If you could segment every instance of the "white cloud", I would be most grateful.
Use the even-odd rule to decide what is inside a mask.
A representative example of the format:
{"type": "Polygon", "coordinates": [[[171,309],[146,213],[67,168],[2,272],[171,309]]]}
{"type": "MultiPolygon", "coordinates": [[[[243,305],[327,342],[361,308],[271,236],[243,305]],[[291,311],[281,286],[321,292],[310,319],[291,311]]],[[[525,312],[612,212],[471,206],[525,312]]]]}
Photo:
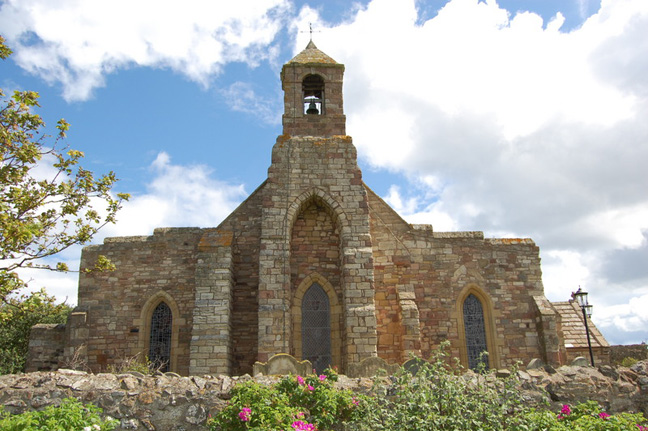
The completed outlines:
{"type": "Polygon", "coordinates": [[[65,98],[69,100],[86,100],[94,88],[104,85],[105,76],[116,69],[136,66],[169,67],[206,86],[211,76],[218,73],[226,62],[245,61],[251,66],[277,55],[277,50],[269,47],[282,24],[282,17],[290,9],[287,0],[241,0],[234,2],[223,2],[207,0],[193,0],[181,3],[170,0],[111,0],[87,1],[63,0],[54,2],[47,0],[7,0],[0,6],[0,25],[6,38],[16,51],[14,58],[20,66],[52,83],[59,82],[63,84],[65,98]]]}
{"type": "Polygon", "coordinates": [[[126,203],[118,214],[118,222],[114,225],[108,226],[102,231],[102,235],[115,236],[140,235],[150,235],[156,227],[216,227],[225,217],[231,213],[247,194],[243,185],[228,184],[214,178],[211,169],[203,165],[173,165],[167,153],[160,152],[149,168],[154,177],[147,186],[147,194],[135,195],[126,203]]]}
{"type": "MultiPolygon", "coordinates": [[[[122,209],[117,215],[117,224],[108,225],[93,238],[93,243],[101,243],[105,237],[151,235],[156,227],[215,227],[230,214],[247,195],[243,185],[229,184],[214,178],[212,170],[203,165],[174,165],[167,153],[160,152],[149,168],[152,176],[145,194],[133,195],[129,201],[124,203],[122,209]]],[[[78,277],[76,273],[61,274],[48,271],[26,269],[18,271],[24,280],[29,282],[30,290],[36,290],[45,287],[49,293],[72,304],[76,304],[78,277]]],[[[77,245],[48,261],[53,264],[59,261],[65,262],[73,270],[78,269],[81,252],[81,247],[77,245]]]]}
{"type": "MultiPolygon", "coordinates": [[[[579,283],[589,291],[597,309],[603,310],[611,304],[629,304],[639,288],[648,287],[646,278],[625,283],[610,266],[616,250],[638,250],[648,229],[648,174],[644,166],[648,154],[648,3],[643,0],[602,0],[599,12],[590,16],[581,26],[568,32],[560,30],[565,18],[559,13],[549,22],[530,12],[513,14],[499,7],[495,1],[451,0],[433,18],[421,23],[413,0],[374,0],[351,20],[317,34],[317,46],[345,66],[345,104],[348,133],[353,136],[360,156],[376,167],[405,174],[413,187],[391,190],[387,200],[400,210],[407,220],[464,230],[484,230],[486,235],[532,237],[541,248],[546,291],[551,300],[566,300],[579,283]]],[[[615,335],[636,326],[637,307],[631,307],[614,321],[615,335]]],[[[305,46],[307,35],[298,35],[297,47],[305,46]]]]}
{"type": "MultiPolygon", "coordinates": [[[[435,230],[484,230],[487,235],[533,237],[542,250],[545,287],[551,300],[565,300],[578,283],[588,290],[607,329],[616,334],[636,328],[639,308],[629,306],[633,298],[642,298],[648,283],[644,274],[620,265],[628,252],[638,260],[646,251],[645,235],[648,230],[648,175],[644,166],[648,156],[648,4],[643,0],[602,0],[600,10],[579,27],[568,32],[561,30],[564,18],[560,13],[548,22],[532,12],[513,14],[491,1],[451,0],[433,18],[423,22],[417,14],[416,0],[373,0],[363,9],[352,5],[353,12],[344,23],[327,29],[317,10],[304,6],[292,23],[284,22],[290,8],[288,1],[223,3],[194,0],[179,7],[173,2],[47,2],[43,0],[8,0],[0,8],[0,23],[6,36],[25,45],[14,57],[28,70],[64,84],[69,99],[85,98],[114,69],[139,65],[172,68],[203,84],[228,61],[247,61],[252,65],[277,54],[271,48],[277,30],[286,24],[296,36],[296,52],[307,44],[309,22],[322,31],[314,36],[318,47],[346,66],[344,94],[348,133],[353,136],[360,156],[376,167],[404,174],[412,187],[391,190],[387,198],[410,222],[434,224],[435,230]],[[604,317],[617,312],[618,319],[604,317]]],[[[213,181],[207,168],[175,166],[162,154],[151,168],[155,178],[146,195],[135,196],[120,215],[121,222],[110,235],[146,234],[158,226],[211,225],[230,212],[243,189],[213,181]]],[[[233,109],[245,111],[256,94],[253,87],[238,83],[223,92],[233,109]]],[[[592,4],[579,0],[582,12],[592,4]]],[[[265,114],[263,107],[255,106],[254,110],[265,114]]]]}
{"type": "Polygon", "coordinates": [[[278,94],[275,99],[268,99],[259,95],[250,83],[236,82],[220,91],[229,107],[235,111],[246,113],[258,118],[263,122],[269,125],[274,125],[281,124],[281,113],[277,108],[281,106],[281,98],[278,94]]]}

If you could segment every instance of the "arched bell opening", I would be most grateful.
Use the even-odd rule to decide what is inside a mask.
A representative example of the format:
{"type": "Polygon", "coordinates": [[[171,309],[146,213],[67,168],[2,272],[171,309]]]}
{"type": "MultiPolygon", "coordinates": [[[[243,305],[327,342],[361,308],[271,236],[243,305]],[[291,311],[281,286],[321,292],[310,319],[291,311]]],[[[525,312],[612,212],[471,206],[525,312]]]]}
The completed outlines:
{"type": "Polygon", "coordinates": [[[303,106],[303,112],[307,115],[324,115],[324,81],[322,77],[318,75],[308,74],[302,82],[303,106]]]}

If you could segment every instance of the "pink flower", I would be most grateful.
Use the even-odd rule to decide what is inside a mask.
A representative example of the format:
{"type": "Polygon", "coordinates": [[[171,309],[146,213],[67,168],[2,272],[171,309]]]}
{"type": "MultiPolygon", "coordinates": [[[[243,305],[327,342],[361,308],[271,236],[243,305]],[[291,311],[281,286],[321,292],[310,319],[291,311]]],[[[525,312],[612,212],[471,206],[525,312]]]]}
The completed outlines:
{"type": "Polygon", "coordinates": [[[246,408],[242,408],[238,415],[241,421],[246,422],[250,420],[252,411],[251,412],[251,408],[247,408],[246,406],[246,408]]]}
{"type": "Polygon", "coordinates": [[[313,386],[309,384],[307,387],[309,391],[314,391],[314,387],[313,386]]]}
{"type": "Polygon", "coordinates": [[[352,401],[354,405],[358,406],[359,404],[358,400],[354,397],[352,397],[352,401]]]}
{"type": "Polygon", "coordinates": [[[315,425],[306,423],[307,422],[300,421],[296,421],[292,423],[292,426],[295,431],[317,431],[315,425]]]}
{"type": "Polygon", "coordinates": [[[569,415],[571,414],[571,410],[569,406],[570,405],[563,405],[563,406],[560,413],[565,416],[569,415]]]}
{"type": "Polygon", "coordinates": [[[611,415],[605,412],[603,412],[599,413],[598,417],[604,420],[608,419],[611,415]]]}
{"type": "Polygon", "coordinates": [[[305,383],[304,379],[302,379],[304,378],[298,375],[297,377],[297,381],[299,385],[304,385],[305,383]]]}
{"type": "Polygon", "coordinates": [[[319,378],[319,379],[322,383],[326,378],[326,375],[320,375],[319,378]]]}

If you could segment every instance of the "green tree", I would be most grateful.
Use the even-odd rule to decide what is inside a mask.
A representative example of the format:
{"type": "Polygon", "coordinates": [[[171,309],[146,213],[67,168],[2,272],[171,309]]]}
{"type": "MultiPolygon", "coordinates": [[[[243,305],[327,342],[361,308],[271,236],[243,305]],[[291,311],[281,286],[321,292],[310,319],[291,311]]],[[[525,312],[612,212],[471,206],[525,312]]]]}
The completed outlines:
{"type": "MultiPolygon", "coordinates": [[[[115,216],[123,201],[129,199],[127,194],[112,195],[111,190],[116,180],[113,171],[96,179],[93,173],[78,165],[84,154],[75,150],[60,151],[59,147],[70,125],[64,120],[59,120],[57,126],[58,131],[55,137],[45,134],[45,124],[41,116],[34,112],[38,105],[39,94],[31,91],[16,91],[8,98],[0,88],[0,302],[11,306],[10,297],[25,284],[16,271],[26,267],[57,271],[69,271],[64,263],[48,263],[48,258],[72,246],[87,243],[106,223],[115,223],[115,216]]],[[[100,257],[93,268],[99,270],[113,269],[112,263],[104,257],[100,257]]],[[[12,53],[0,35],[0,58],[5,59],[12,53]]]]}
{"type": "Polygon", "coordinates": [[[0,374],[9,374],[22,372],[24,369],[31,329],[35,324],[43,323],[56,324],[65,323],[72,308],[64,304],[57,304],[54,297],[47,294],[43,290],[19,297],[9,297],[6,303],[0,304],[0,374]]]}

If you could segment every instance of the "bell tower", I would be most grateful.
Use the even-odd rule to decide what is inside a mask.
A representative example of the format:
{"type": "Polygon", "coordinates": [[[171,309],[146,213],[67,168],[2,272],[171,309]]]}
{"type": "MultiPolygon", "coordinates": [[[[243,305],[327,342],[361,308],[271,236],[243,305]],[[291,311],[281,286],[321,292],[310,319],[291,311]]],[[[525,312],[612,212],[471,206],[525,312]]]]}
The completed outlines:
{"type": "Polygon", "coordinates": [[[264,363],[276,353],[289,353],[300,360],[309,359],[317,370],[330,364],[343,367],[377,355],[377,322],[375,312],[372,241],[370,227],[368,196],[357,161],[357,151],[346,131],[342,91],[344,66],[320,51],[311,40],[305,49],[284,65],[281,74],[284,97],[283,132],[274,145],[267,180],[259,192],[261,225],[259,244],[257,360],[264,363]]]}
{"type": "Polygon", "coordinates": [[[346,135],[342,88],[343,83],[344,65],[340,64],[318,49],[311,40],[305,49],[283,66],[281,74],[282,86],[284,94],[283,134],[291,136],[313,136],[328,137],[336,135],[346,135]]]}

